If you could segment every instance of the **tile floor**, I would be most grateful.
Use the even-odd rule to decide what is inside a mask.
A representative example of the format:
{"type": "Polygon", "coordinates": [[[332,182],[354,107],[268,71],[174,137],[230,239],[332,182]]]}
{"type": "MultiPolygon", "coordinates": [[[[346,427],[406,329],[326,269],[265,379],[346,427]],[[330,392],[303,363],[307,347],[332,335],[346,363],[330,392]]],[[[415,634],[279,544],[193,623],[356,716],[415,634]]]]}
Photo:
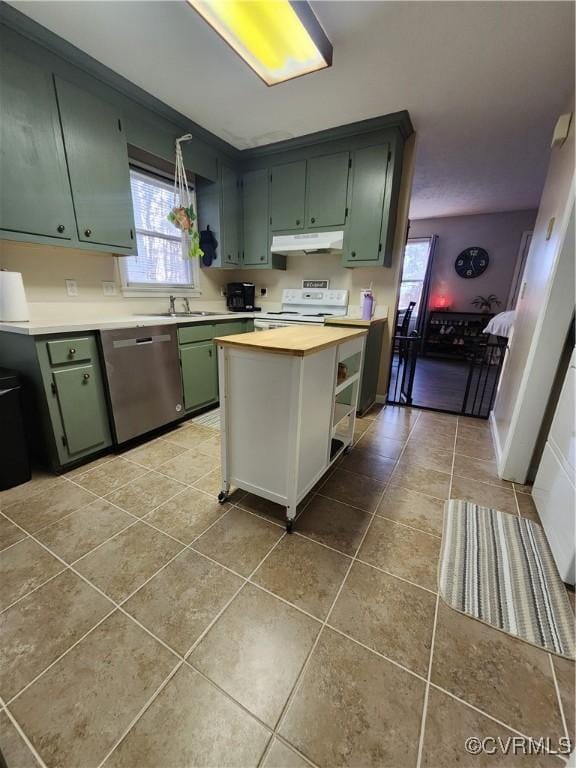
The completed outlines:
{"type": "Polygon", "coordinates": [[[457,496],[537,519],[529,488],[498,480],[487,423],[464,418],[388,407],[357,421],[355,447],[302,503],[293,536],[285,535],[282,508],[236,490],[224,507],[214,501],[220,478],[214,430],[190,423],[119,457],[106,457],[59,478],[39,474],[29,484],[0,494],[0,742],[9,768],[211,767],[403,766],[562,766],[559,756],[473,758],[463,750],[467,736],[558,738],[574,731],[574,665],[450,610],[437,598],[436,584],[444,499],[457,496]]]}

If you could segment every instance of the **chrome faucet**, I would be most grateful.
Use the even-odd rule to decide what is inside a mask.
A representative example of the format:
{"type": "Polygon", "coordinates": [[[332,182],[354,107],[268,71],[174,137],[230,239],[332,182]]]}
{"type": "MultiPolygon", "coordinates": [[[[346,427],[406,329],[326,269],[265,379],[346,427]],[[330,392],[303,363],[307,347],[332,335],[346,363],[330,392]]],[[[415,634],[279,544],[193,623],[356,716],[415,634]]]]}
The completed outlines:
{"type": "Polygon", "coordinates": [[[174,315],[176,314],[175,301],[175,296],[171,295],[169,297],[169,311],[170,315],[174,315]]]}
{"type": "Polygon", "coordinates": [[[191,314],[191,309],[188,297],[183,297],[183,304],[184,302],[185,311],[187,314],[191,314]]]}

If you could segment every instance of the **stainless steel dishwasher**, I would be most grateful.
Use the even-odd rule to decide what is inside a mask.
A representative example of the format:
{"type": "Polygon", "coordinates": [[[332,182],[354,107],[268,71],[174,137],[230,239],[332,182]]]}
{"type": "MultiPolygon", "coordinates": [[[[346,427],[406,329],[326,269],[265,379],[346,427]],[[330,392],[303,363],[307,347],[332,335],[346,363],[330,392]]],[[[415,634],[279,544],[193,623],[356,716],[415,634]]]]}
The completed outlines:
{"type": "Polygon", "coordinates": [[[121,443],[177,420],[182,414],[182,394],[176,325],[160,325],[150,327],[101,331],[101,340],[116,442],[121,443]]]}

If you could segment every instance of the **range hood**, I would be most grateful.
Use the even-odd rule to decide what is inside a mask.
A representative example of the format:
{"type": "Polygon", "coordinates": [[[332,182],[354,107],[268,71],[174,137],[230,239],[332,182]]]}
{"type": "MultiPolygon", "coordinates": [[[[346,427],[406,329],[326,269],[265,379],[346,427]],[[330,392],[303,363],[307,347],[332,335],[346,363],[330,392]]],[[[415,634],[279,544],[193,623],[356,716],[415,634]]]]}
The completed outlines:
{"type": "Polygon", "coordinates": [[[316,253],[326,253],[341,252],[343,245],[343,231],[332,231],[330,232],[314,232],[302,233],[291,235],[278,235],[274,236],[272,241],[271,252],[283,255],[300,255],[316,253]]]}

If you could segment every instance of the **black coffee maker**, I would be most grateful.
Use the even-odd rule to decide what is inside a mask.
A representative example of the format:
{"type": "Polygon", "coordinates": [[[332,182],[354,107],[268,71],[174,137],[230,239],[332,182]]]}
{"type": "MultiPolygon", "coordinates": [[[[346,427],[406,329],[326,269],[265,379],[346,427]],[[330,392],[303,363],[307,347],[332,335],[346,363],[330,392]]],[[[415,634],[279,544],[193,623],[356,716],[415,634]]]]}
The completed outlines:
{"type": "Polygon", "coordinates": [[[254,311],[255,295],[255,283],[242,282],[227,283],[226,296],[226,301],[228,310],[233,312],[254,311]]]}

